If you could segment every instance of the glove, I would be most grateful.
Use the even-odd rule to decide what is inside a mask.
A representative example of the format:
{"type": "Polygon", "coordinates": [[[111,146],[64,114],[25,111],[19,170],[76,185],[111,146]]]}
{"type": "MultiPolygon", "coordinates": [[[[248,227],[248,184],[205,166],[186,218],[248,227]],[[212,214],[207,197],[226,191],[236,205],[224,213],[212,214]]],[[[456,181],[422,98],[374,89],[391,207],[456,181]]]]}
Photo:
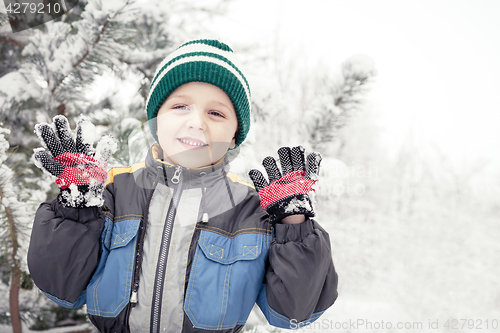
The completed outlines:
{"type": "Polygon", "coordinates": [[[93,124],[83,118],[77,123],[76,140],[70,129],[68,121],[63,115],[53,117],[54,126],[44,123],[35,125],[35,132],[51,153],[42,148],[34,149],[34,155],[35,163],[38,167],[52,175],[57,177],[55,181],[60,189],[58,200],[63,206],[68,207],[80,208],[96,206],[100,206],[104,203],[102,197],[104,186],[108,178],[107,163],[112,154],[117,151],[117,142],[110,136],[105,136],[99,141],[95,150],[92,146],[94,141],[93,134],[95,129],[93,124]]]}
{"type": "Polygon", "coordinates": [[[314,213],[311,196],[316,191],[314,187],[319,175],[319,168],[322,159],[320,153],[314,152],[307,156],[307,169],[305,161],[305,149],[300,146],[292,148],[282,147],[278,151],[283,177],[277,166],[275,158],[269,156],[264,159],[262,163],[268,175],[269,184],[260,171],[253,169],[249,171],[249,175],[255,186],[260,198],[262,207],[268,212],[272,223],[275,223],[290,215],[303,214],[310,217],[314,217],[314,213]]]}

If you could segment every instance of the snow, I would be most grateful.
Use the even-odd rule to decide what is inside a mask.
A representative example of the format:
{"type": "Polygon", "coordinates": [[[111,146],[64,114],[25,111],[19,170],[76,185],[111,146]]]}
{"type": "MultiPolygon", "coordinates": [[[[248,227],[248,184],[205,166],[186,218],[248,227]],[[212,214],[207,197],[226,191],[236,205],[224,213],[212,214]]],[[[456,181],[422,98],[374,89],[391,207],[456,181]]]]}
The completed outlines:
{"type": "MultiPolygon", "coordinates": [[[[97,104],[101,102],[105,99],[110,102],[110,108],[101,110],[96,114],[92,114],[92,121],[98,123],[104,117],[112,117],[118,119],[128,112],[131,105],[142,105],[144,102],[141,96],[136,93],[140,90],[143,77],[137,73],[127,72],[116,73],[108,69],[104,69],[102,74],[96,77],[94,81],[87,87],[83,93],[85,99],[97,104]]],[[[128,61],[131,53],[136,52],[136,50],[124,53],[124,59],[128,61]]],[[[143,50],[139,51],[143,54],[148,54],[150,53],[143,50]]]]}
{"type": "Polygon", "coordinates": [[[86,206],[89,207],[98,206],[102,206],[104,203],[104,199],[101,197],[97,197],[93,195],[90,194],[92,193],[87,193],[85,197],[86,202],[86,206]]]}
{"type": "Polygon", "coordinates": [[[159,8],[165,8],[165,2],[160,0],[137,0],[131,7],[135,9],[139,9],[142,16],[143,15],[148,16],[149,20],[156,22],[161,22],[167,19],[166,10],[159,10],[159,8]]]}
{"type": "Polygon", "coordinates": [[[100,141],[98,143],[96,149],[95,159],[97,160],[101,160],[105,162],[107,162],[114,153],[118,150],[118,146],[116,141],[112,136],[108,135],[103,137],[102,137],[100,141]]]}
{"type": "MultiPolygon", "coordinates": [[[[23,51],[23,56],[37,55],[42,57],[44,65],[49,73],[57,73],[65,75],[72,71],[77,58],[81,56],[85,51],[85,44],[80,35],[69,35],[72,28],[70,24],[63,22],[55,22],[51,21],[46,23],[47,32],[43,32],[39,30],[35,30],[29,40],[31,43],[26,46],[23,51]]],[[[53,85],[49,88],[53,88],[55,82],[48,77],[44,78],[53,85]]]]}
{"type": "MultiPolygon", "coordinates": [[[[48,92],[52,90],[59,84],[61,79],[66,77],[74,70],[74,66],[80,62],[84,54],[93,51],[94,43],[106,20],[111,19],[118,19],[113,12],[122,7],[125,1],[89,1],[84,12],[81,14],[83,19],[71,23],[50,21],[45,23],[46,31],[34,29],[29,39],[29,43],[23,50],[23,56],[38,56],[41,60],[38,70],[43,76],[43,79],[47,85],[48,92]]],[[[107,45],[118,52],[121,45],[110,40],[104,41],[112,46],[107,45]]],[[[129,20],[133,18],[129,13],[129,20]]]]}
{"type": "Polygon", "coordinates": [[[85,13],[93,18],[97,21],[103,21],[113,13],[119,10],[124,5],[125,1],[119,0],[114,0],[98,1],[92,0],[94,1],[89,1],[85,9],[85,13]]]}
{"type": "Polygon", "coordinates": [[[344,65],[348,65],[353,72],[356,73],[375,73],[377,72],[375,63],[373,59],[367,55],[365,54],[359,54],[351,56],[344,61],[344,65]]]}
{"type": "Polygon", "coordinates": [[[41,95],[41,87],[36,83],[32,77],[28,74],[23,73],[22,70],[18,70],[5,75],[0,78],[0,105],[12,101],[20,102],[26,100],[30,98],[39,98],[41,95]]]}
{"type": "Polygon", "coordinates": [[[52,118],[54,124],[57,121],[61,123],[66,122],[67,124],[67,118],[65,116],[61,115],[57,115],[52,118]]]}
{"type": "Polygon", "coordinates": [[[94,124],[87,120],[84,115],[81,115],[79,120],[78,121],[78,125],[81,129],[81,135],[82,141],[84,144],[88,144],[93,145],[93,144],[96,140],[96,132],[94,124]]]}
{"type": "Polygon", "coordinates": [[[7,136],[10,134],[10,130],[2,127],[1,126],[4,124],[0,123],[0,165],[1,164],[7,159],[7,155],[5,154],[8,148],[9,148],[9,144],[5,136],[7,136]]]}
{"type": "Polygon", "coordinates": [[[78,186],[75,184],[71,184],[68,186],[70,190],[71,198],[74,200],[73,203],[77,203],[77,198],[80,198],[82,195],[80,191],[78,190],[78,186]]]}
{"type": "Polygon", "coordinates": [[[325,197],[340,197],[344,192],[343,188],[344,188],[345,183],[349,182],[350,170],[346,163],[338,159],[330,157],[324,157],[322,160],[320,170],[320,174],[318,178],[318,182],[316,184],[321,195],[325,197]]]}
{"type": "Polygon", "coordinates": [[[289,213],[298,212],[304,209],[309,210],[307,211],[312,211],[312,208],[307,200],[300,200],[296,198],[292,198],[292,199],[285,208],[285,213],[289,213]]]}
{"type": "MultiPolygon", "coordinates": [[[[48,150],[48,148],[41,134],[41,132],[40,127],[43,125],[49,125],[46,123],[39,123],[34,126],[34,133],[38,136],[40,143],[44,148],[48,150]]],[[[54,130],[56,129],[54,128],[53,128],[54,130]]],[[[42,150],[44,149],[42,148],[41,148],[42,150]]]]}
{"type": "MultiPolygon", "coordinates": [[[[403,329],[399,330],[389,329],[375,329],[374,326],[380,326],[383,322],[384,327],[391,326],[396,327],[398,323],[406,324],[408,323],[421,322],[424,329],[428,323],[427,318],[421,321],[411,320],[405,312],[388,302],[362,297],[340,295],[335,302],[333,306],[328,309],[314,322],[307,324],[307,322],[300,326],[296,322],[292,322],[292,328],[298,328],[293,331],[278,329],[268,324],[260,309],[255,305],[242,332],[254,333],[287,332],[307,333],[330,332],[412,332],[412,329],[403,329]]],[[[416,329],[413,331],[417,332],[420,330],[416,329]]]]}
{"type": "Polygon", "coordinates": [[[136,118],[126,117],[128,118],[124,118],[120,123],[120,126],[122,131],[126,131],[135,129],[139,127],[141,127],[142,123],[137,119],[136,118]]]}
{"type": "MultiPolygon", "coordinates": [[[[131,5],[126,6],[128,1],[124,0],[89,0],[88,3],[82,16],[88,20],[94,19],[97,22],[103,23],[106,19],[107,20],[123,23],[133,20],[137,17],[137,11],[131,10],[134,9],[131,5]]],[[[156,7],[157,12],[159,7],[156,7]]]]}

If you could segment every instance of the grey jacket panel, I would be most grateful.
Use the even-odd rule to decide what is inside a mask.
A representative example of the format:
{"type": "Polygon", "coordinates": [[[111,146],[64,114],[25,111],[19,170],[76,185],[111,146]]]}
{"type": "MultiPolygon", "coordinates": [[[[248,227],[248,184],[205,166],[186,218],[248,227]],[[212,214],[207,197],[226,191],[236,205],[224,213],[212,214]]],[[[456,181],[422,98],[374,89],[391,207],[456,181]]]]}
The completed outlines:
{"type": "Polygon", "coordinates": [[[79,209],[75,208],[68,208],[60,205],[57,199],[53,199],[41,204],[37,210],[28,251],[28,266],[33,279],[41,290],[70,303],[74,303],[90,281],[99,260],[100,244],[100,237],[104,224],[104,217],[98,207],[92,207],[79,209]]]}
{"type": "Polygon", "coordinates": [[[104,192],[104,205],[102,209],[105,214],[113,220],[137,217],[142,219],[144,215],[144,211],[148,197],[152,190],[151,188],[143,187],[138,187],[138,184],[145,185],[146,181],[150,187],[153,185],[152,176],[147,173],[143,167],[131,173],[132,167],[129,168],[117,168],[110,170],[110,178],[104,192]],[[119,178],[119,182],[114,180],[119,178]]]}
{"type": "Polygon", "coordinates": [[[165,187],[159,184],[157,189],[154,193],[150,203],[149,212],[146,229],[146,233],[145,237],[142,264],[140,275],[138,295],[138,304],[131,310],[130,323],[130,328],[132,332],[149,332],[150,328],[151,298],[155,275],[155,271],[157,260],[159,244],[161,242],[165,218],[171,199],[172,191],[165,187]]]}
{"type": "MultiPolygon", "coordinates": [[[[183,317],[183,306],[186,270],[191,240],[198,217],[201,195],[201,188],[183,190],[181,199],[177,208],[177,214],[173,227],[171,240],[169,249],[163,298],[160,328],[161,332],[180,332],[182,328],[182,320],[178,320],[183,317]]],[[[158,249],[160,245],[163,228],[168,208],[171,203],[173,190],[163,185],[159,184],[151,201],[146,235],[144,245],[144,252],[140,280],[138,304],[132,309],[130,318],[131,332],[149,332],[150,328],[151,298],[158,257],[158,249]]]]}

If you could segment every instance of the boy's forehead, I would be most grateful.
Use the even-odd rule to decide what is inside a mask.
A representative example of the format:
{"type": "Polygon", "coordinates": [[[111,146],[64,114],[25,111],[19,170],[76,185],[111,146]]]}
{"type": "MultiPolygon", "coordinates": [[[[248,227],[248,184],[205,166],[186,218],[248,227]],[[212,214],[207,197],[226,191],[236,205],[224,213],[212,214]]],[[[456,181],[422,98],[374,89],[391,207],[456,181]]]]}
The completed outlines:
{"type": "Polygon", "coordinates": [[[208,83],[198,82],[190,82],[180,86],[176,89],[168,96],[166,100],[170,100],[175,98],[186,99],[192,99],[203,98],[211,102],[219,105],[229,107],[234,113],[235,111],[234,106],[229,96],[223,90],[216,86],[208,83]]]}

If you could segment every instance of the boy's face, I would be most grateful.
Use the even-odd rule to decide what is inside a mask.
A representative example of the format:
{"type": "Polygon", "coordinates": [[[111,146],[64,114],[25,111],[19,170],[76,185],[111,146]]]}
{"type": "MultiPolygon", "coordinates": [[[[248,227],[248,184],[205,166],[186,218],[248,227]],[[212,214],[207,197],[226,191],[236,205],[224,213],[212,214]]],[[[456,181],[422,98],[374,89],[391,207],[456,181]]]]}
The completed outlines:
{"type": "Polygon", "coordinates": [[[237,117],[232,103],[228,96],[219,88],[211,84],[199,82],[190,82],[179,87],[167,98],[159,110],[157,120],[157,134],[160,145],[163,151],[163,159],[167,162],[189,168],[197,168],[206,166],[216,163],[226,154],[228,149],[235,147],[235,136],[238,124],[237,117]]]}

